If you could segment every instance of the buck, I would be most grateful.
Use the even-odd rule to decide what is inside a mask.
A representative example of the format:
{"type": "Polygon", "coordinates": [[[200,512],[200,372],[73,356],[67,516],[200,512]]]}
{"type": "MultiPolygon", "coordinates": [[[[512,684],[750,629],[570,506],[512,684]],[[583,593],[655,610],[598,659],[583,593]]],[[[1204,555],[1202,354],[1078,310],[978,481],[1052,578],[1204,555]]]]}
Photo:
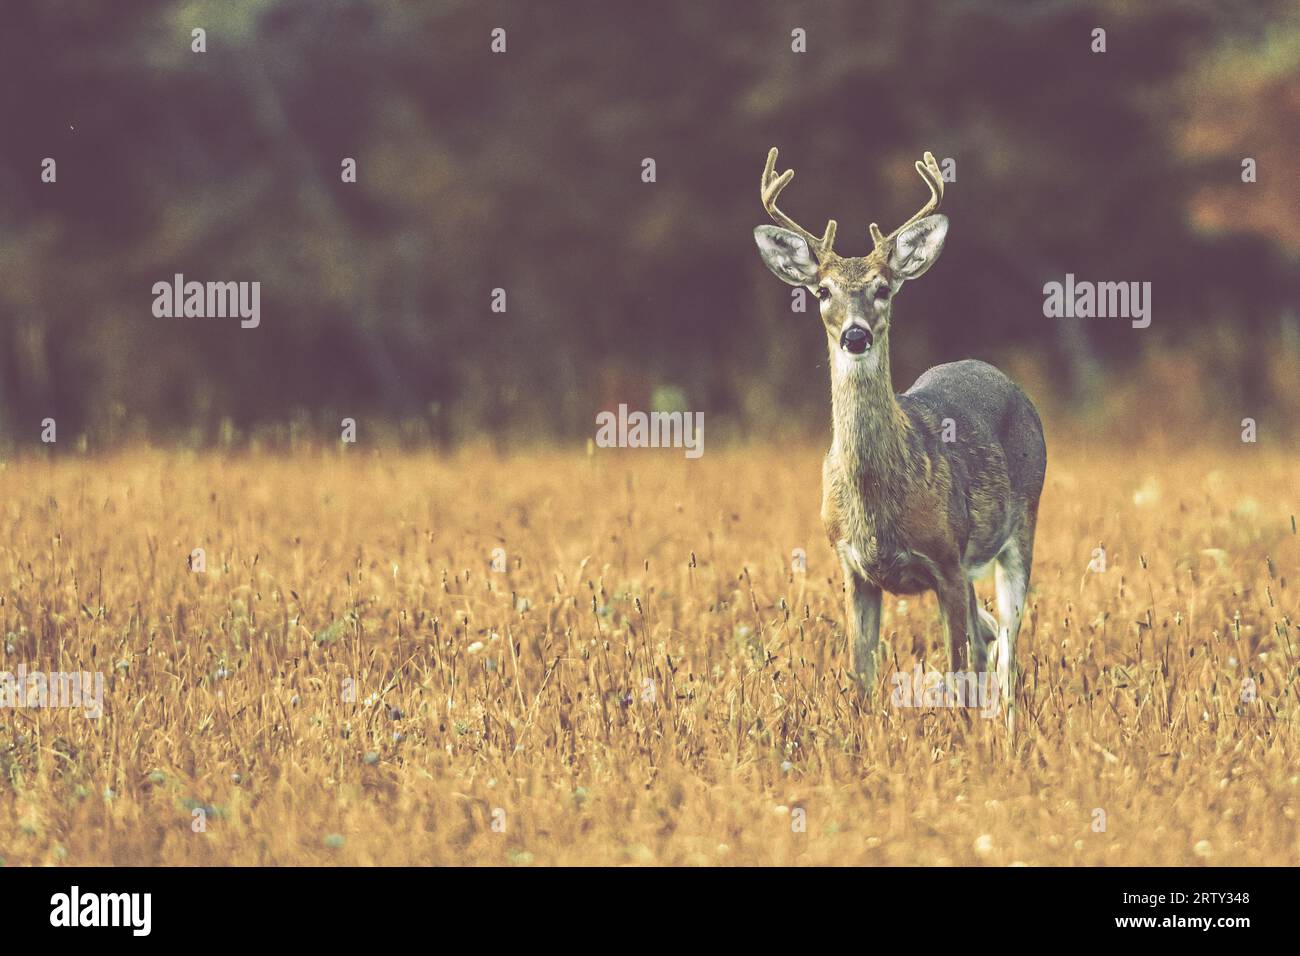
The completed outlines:
{"type": "Polygon", "coordinates": [[[770,149],[761,181],[762,204],[777,226],[761,225],[753,233],[765,264],[783,282],[808,289],[818,298],[830,356],[833,440],[823,466],[822,522],[843,570],[854,677],[865,696],[875,692],[883,591],[899,594],[936,592],[951,672],[995,670],[1009,727],[1014,727],[1015,647],[1024,611],[1032,561],[1035,527],[1047,459],[1040,417],[1023,391],[995,367],[972,359],[929,368],[904,394],[893,393],[889,356],[893,301],[905,282],[923,276],[941,253],[948,228],[948,217],[936,213],[945,191],[941,172],[931,152],[915,165],[932,194],[923,208],[887,237],[871,223],[872,252],[864,257],[841,258],[832,250],[837,223],[830,219],[821,238],[805,230],[775,205],[795,171],[775,172],[777,149],[770,149]],[[972,583],[994,568],[997,618],[980,606],[972,583]]]}

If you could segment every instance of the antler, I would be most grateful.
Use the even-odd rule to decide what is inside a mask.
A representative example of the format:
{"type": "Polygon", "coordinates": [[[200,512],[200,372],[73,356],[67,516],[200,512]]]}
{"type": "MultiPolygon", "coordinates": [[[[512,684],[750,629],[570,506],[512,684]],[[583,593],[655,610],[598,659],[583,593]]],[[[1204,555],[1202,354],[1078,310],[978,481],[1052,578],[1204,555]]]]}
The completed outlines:
{"type": "Polygon", "coordinates": [[[931,151],[923,153],[924,161],[916,161],[915,167],[930,188],[931,197],[921,210],[886,237],[882,235],[877,224],[873,222],[869,228],[875,250],[881,250],[904,229],[935,211],[941,203],[944,191],[944,182],[941,171],[931,151]]]}
{"type": "Polygon", "coordinates": [[[768,153],[761,183],[761,196],[764,207],[774,221],[802,236],[810,245],[819,258],[831,253],[837,226],[836,220],[829,220],[822,238],[818,238],[799,225],[776,206],[778,196],[794,177],[794,169],[789,169],[777,177],[775,170],[775,165],[778,153],[777,148],[773,146],[768,153]]]}

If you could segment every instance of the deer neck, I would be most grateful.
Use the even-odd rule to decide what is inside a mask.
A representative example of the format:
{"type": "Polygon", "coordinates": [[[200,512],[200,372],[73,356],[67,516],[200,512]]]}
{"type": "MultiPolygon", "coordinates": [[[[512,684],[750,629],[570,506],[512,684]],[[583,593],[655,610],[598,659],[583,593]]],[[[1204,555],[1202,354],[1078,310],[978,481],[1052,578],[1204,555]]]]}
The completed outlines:
{"type": "Polygon", "coordinates": [[[876,353],[873,361],[854,361],[845,356],[837,343],[830,343],[834,458],[851,502],[861,501],[874,514],[886,509],[896,497],[889,492],[907,472],[907,418],[892,389],[887,336],[881,336],[874,346],[876,353]]]}

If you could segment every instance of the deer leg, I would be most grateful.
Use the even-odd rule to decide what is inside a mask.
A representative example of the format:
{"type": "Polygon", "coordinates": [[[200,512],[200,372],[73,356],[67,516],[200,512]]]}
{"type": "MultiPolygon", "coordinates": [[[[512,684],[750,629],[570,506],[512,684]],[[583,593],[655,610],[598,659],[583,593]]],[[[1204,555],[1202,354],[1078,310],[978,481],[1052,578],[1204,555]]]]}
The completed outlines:
{"type": "Polygon", "coordinates": [[[996,641],[997,629],[997,621],[981,605],[975,592],[973,583],[969,587],[969,601],[972,612],[971,665],[975,673],[983,673],[987,668],[988,651],[990,644],[996,641]]]}
{"type": "Polygon", "coordinates": [[[974,592],[966,580],[942,582],[936,589],[947,646],[950,672],[960,672],[969,670],[969,653],[971,636],[974,632],[972,625],[973,610],[971,598],[974,592]]]}
{"type": "Polygon", "coordinates": [[[996,661],[999,689],[1005,699],[1008,729],[1013,729],[1016,682],[1018,678],[1016,655],[1016,643],[1023,613],[1028,585],[1028,565],[1023,559],[1020,546],[1013,540],[997,557],[995,567],[995,582],[998,611],[998,629],[996,645],[996,661]]]}
{"type": "Polygon", "coordinates": [[[868,696],[874,692],[879,643],[882,597],[881,589],[857,574],[845,564],[844,571],[848,628],[852,648],[853,666],[856,679],[863,696],[868,696]]]}

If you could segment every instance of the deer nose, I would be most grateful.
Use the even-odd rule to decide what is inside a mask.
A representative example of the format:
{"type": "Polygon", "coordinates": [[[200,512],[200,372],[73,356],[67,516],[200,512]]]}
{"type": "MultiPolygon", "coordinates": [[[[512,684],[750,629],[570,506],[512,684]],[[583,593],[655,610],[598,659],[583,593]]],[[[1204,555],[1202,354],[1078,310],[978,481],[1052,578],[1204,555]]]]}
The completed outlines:
{"type": "Polygon", "coordinates": [[[871,346],[873,342],[873,336],[867,328],[856,325],[850,325],[841,335],[840,344],[843,349],[851,354],[860,355],[865,353],[871,346]]]}

